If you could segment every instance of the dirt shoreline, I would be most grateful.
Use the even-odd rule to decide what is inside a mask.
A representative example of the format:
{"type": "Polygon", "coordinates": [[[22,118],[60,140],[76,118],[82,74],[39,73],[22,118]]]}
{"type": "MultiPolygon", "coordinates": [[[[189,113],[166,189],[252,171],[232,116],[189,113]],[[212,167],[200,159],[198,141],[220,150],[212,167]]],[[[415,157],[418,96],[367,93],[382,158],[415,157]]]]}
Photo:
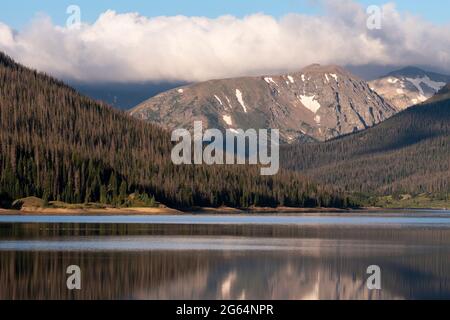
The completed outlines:
{"type": "MultiPolygon", "coordinates": [[[[373,213],[379,212],[385,210],[404,210],[409,208],[402,209],[402,208],[395,209],[375,207],[365,207],[354,209],[326,208],[304,208],[282,207],[275,208],[259,207],[253,207],[245,209],[241,209],[228,207],[211,208],[207,207],[197,207],[182,211],[167,207],[145,208],[147,207],[124,208],[53,208],[31,207],[25,207],[20,210],[6,209],[0,209],[0,216],[13,215],[21,215],[64,216],[78,215],[91,216],[137,215],[145,216],[146,215],[173,215],[196,214],[223,214],[227,215],[234,214],[321,214],[349,214],[358,212],[373,213]]],[[[429,208],[428,210],[443,210],[429,208]]]]}
{"type": "MultiPolygon", "coordinates": [[[[268,214],[272,213],[276,214],[285,213],[347,213],[356,211],[352,209],[324,208],[295,208],[289,207],[267,208],[258,208],[254,207],[245,209],[241,209],[226,207],[215,208],[199,207],[193,208],[189,210],[182,211],[166,207],[150,208],[63,208],[53,208],[31,207],[25,207],[20,210],[4,209],[0,209],[0,215],[37,215],[52,216],[89,215],[101,216],[126,215],[168,215],[199,214],[268,214]]],[[[378,210],[374,208],[364,208],[357,211],[369,211],[378,210]]]]}
{"type": "Polygon", "coordinates": [[[183,212],[173,209],[165,207],[157,208],[116,208],[84,209],[56,208],[46,208],[31,207],[27,208],[24,208],[20,210],[0,209],[0,215],[33,215],[56,216],[87,215],[98,216],[131,215],[172,215],[183,214],[183,212]]]}
{"type": "Polygon", "coordinates": [[[194,213],[218,213],[216,214],[224,213],[229,214],[234,213],[238,214],[253,213],[262,213],[260,214],[269,213],[319,213],[323,212],[332,213],[342,213],[354,211],[350,209],[328,208],[305,208],[283,207],[272,208],[266,207],[252,207],[245,209],[239,209],[226,207],[214,208],[208,208],[204,207],[202,208],[194,208],[188,211],[194,213]]]}

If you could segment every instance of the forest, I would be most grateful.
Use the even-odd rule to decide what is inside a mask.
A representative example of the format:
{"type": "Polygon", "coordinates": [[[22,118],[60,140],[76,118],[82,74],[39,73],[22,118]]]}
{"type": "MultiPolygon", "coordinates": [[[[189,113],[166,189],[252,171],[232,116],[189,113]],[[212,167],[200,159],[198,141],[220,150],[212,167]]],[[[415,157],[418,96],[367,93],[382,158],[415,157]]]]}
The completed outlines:
{"type": "Polygon", "coordinates": [[[257,166],[235,165],[214,166],[198,165],[173,165],[170,159],[172,144],[169,133],[157,126],[130,117],[101,102],[83,96],[62,82],[51,77],[20,65],[0,52],[0,202],[3,207],[8,207],[16,199],[34,195],[47,201],[63,201],[69,203],[101,203],[116,206],[128,206],[130,194],[138,195],[150,204],[156,201],[175,208],[190,208],[196,206],[226,206],[244,208],[252,206],[335,207],[347,207],[356,205],[347,195],[336,188],[319,185],[299,173],[282,170],[275,176],[261,176],[257,166]]]}
{"type": "Polygon", "coordinates": [[[367,130],[332,140],[327,142],[283,147],[281,151],[282,158],[280,162],[284,168],[300,172],[321,183],[337,186],[354,194],[383,196],[384,195],[428,193],[449,199],[450,189],[450,99],[432,99],[431,102],[412,107],[398,114],[376,126],[367,130]]]}

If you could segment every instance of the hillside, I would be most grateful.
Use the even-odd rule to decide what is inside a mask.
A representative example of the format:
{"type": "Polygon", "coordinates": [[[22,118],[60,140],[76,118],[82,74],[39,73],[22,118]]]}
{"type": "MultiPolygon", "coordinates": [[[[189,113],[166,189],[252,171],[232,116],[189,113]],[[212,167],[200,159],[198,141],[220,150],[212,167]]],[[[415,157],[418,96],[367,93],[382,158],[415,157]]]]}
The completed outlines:
{"type": "Polygon", "coordinates": [[[396,110],[370,89],[367,83],[338,66],[329,66],[311,65],[298,72],[282,75],[272,76],[249,77],[215,80],[199,83],[167,91],[142,103],[129,112],[133,117],[160,124],[169,129],[182,128],[191,129],[195,120],[202,120],[205,127],[221,129],[263,129],[268,128],[279,129],[282,141],[290,143],[301,141],[322,141],[345,134],[365,129],[386,119],[395,114],[396,110]]]}
{"type": "Polygon", "coordinates": [[[278,175],[271,177],[260,177],[258,167],[240,166],[174,166],[169,158],[172,144],[168,133],[157,126],[143,122],[83,96],[61,82],[17,64],[8,57],[0,53],[0,202],[5,205],[15,199],[32,196],[71,203],[98,202],[116,205],[127,205],[127,195],[138,192],[144,200],[155,195],[156,200],[167,205],[184,208],[195,206],[221,206],[247,207],[251,205],[268,206],[286,205],[297,206],[342,206],[346,200],[337,193],[312,183],[299,175],[281,171],[278,175]]]}
{"type": "Polygon", "coordinates": [[[288,146],[282,149],[282,166],[299,171],[321,182],[338,186],[350,191],[384,195],[399,193],[409,193],[416,194],[428,192],[435,194],[446,194],[450,192],[450,100],[446,99],[435,103],[429,103],[410,108],[396,115],[390,119],[368,130],[320,144],[288,146]]]}

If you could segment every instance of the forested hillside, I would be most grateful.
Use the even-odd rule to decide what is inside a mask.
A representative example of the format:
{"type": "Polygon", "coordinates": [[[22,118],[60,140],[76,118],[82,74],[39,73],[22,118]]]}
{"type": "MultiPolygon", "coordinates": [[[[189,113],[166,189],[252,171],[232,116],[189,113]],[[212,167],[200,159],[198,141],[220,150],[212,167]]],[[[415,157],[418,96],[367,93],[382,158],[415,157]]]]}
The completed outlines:
{"type": "Polygon", "coordinates": [[[260,177],[259,168],[243,166],[174,166],[170,159],[171,144],[169,134],[158,127],[130,117],[119,111],[80,95],[75,90],[48,76],[35,72],[17,64],[7,56],[0,53],[0,201],[4,204],[25,196],[35,196],[50,200],[59,200],[71,203],[98,202],[116,205],[126,205],[127,196],[131,193],[138,192],[146,197],[155,196],[157,200],[167,205],[187,208],[195,205],[204,206],[215,206],[226,205],[235,207],[288,205],[293,206],[346,206],[349,202],[338,193],[316,185],[299,175],[282,171],[274,177],[260,177]]]}
{"type": "Polygon", "coordinates": [[[383,195],[399,193],[408,193],[417,194],[421,193],[446,194],[450,193],[450,99],[413,107],[372,128],[362,132],[333,140],[322,144],[299,145],[283,148],[281,164],[286,168],[293,169],[305,174],[322,183],[332,184],[353,192],[359,192],[383,195]]]}

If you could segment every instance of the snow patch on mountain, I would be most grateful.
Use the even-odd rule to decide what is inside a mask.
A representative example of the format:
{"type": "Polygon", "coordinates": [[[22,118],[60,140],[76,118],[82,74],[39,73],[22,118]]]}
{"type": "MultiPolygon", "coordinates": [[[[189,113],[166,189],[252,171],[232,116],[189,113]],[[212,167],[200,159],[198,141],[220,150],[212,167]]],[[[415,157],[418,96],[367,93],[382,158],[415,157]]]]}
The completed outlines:
{"type": "Polygon", "coordinates": [[[406,80],[414,84],[414,85],[419,91],[423,96],[424,94],[422,84],[424,84],[431,88],[436,92],[438,91],[446,85],[447,84],[443,82],[439,82],[431,80],[428,76],[424,76],[426,77],[414,78],[415,79],[410,78],[406,78],[406,80]]]}
{"type": "Polygon", "coordinates": [[[320,124],[321,123],[321,119],[320,115],[316,115],[314,119],[317,124],[320,124]]]}
{"type": "Polygon", "coordinates": [[[223,119],[226,124],[230,126],[234,125],[233,124],[231,116],[227,115],[223,115],[223,119]]]}
{"type": "Polygon", "coordinates": [[[417,89],[420,93],[422,95],[424,95],[424,92],[422,87],[421,84],[422,83],[421,78],[417,78],[413,79],[411,78],[406,78],[406,80],[412,83],[417,89]]]}
{"type": "Polygon", "coordinates": [[[226,99],[229,107],[230,107],[231,110],[233,107],[229,98],[227,97],[229,96],[225,96],[226,99]]]}
{"type": "Polygon", "coordinates": [[[388,78],[387,81],[392,84],[394,84],[398,82],[400,80],[396,78],[388,78]]]}
{"type": "Polygon", "coordinates": [[[302,104],[308,109],[314,113],[316,113],[321,107],[321,106],[319,102],[315,100],[315,96],[308,96],[302,95],[299,97],[302,104]]]}
{"type": "Polygon", "coordinates": [[[218,101],[221,106],[224,106],[220,98],[216,95],[214,95],[215,99],[218,101]]]}
{"type": "Polygon", "coordinates": [[[277,86],[279,85],[272,79],[274,78],[269,77],[265,77],[264,79],[268,84],[272,84],[271,83],[277,86]]]}
{"type": "Polygon", "coordinates": [[[247,113],[247,108],[245,104],[243,99],[242,92],[238,89],[236,89],[236,97],[238,101],[241,105],[245,113],[247,113]]]}
{"type": "Polygon", "coordinates": [[[419,95],[418,98],[421,102],[423,102],[427,100],[428,98],[427,97],[423,95],[419,95]]]}

